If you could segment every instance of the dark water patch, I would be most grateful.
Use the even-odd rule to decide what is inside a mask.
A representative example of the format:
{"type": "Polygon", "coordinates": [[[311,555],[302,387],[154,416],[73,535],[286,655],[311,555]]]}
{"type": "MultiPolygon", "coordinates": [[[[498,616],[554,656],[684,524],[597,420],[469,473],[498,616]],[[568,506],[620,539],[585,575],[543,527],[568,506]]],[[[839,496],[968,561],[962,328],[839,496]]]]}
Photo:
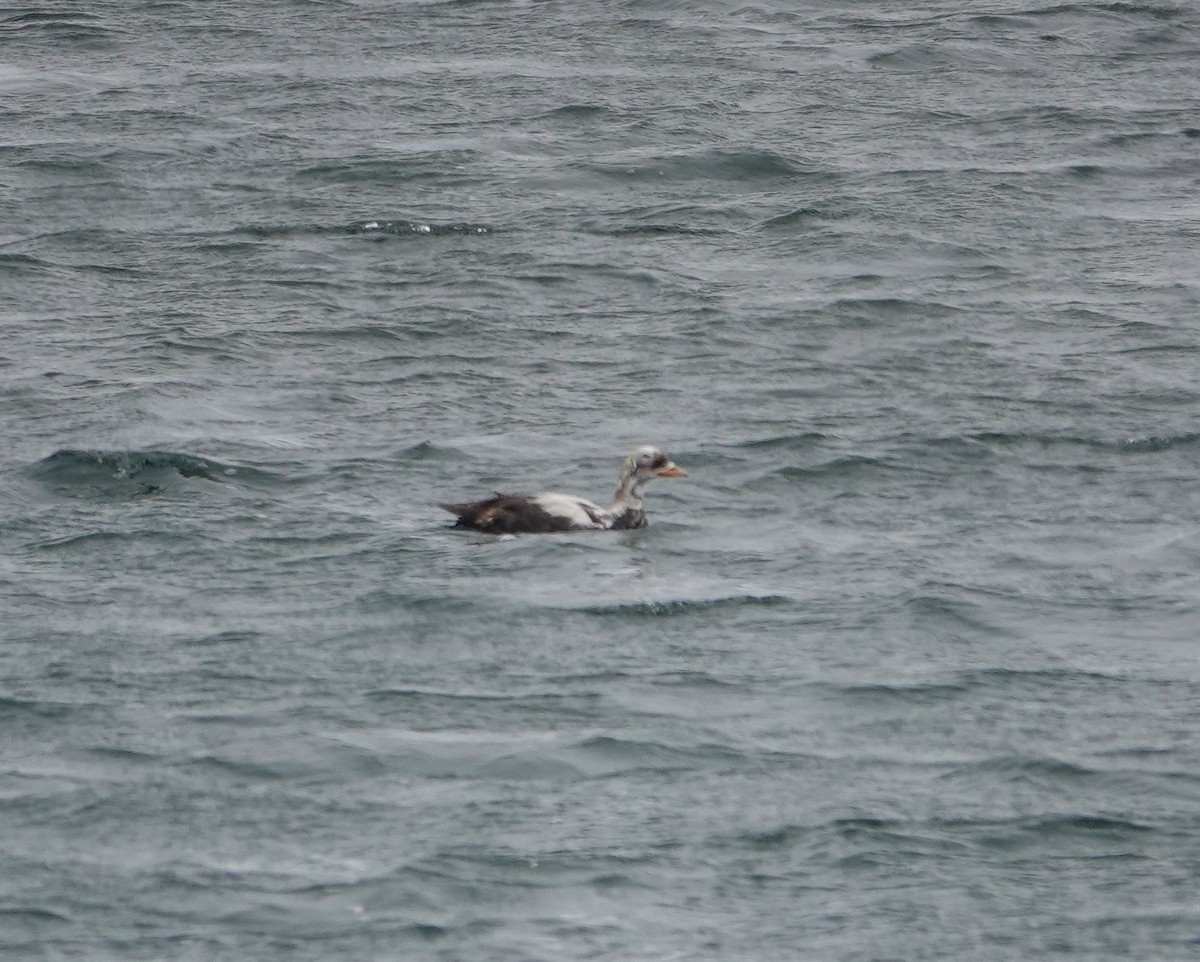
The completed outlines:
{"type": "MultiPolygon", "coordinates": [[[[333,225],[314,223],[301,223],[286,222],[282,223],[253,223],[241,225],[219,236],[237,237],[245,236],[255,240],[269,240],[312,237],[337,236],[344,235],[349,229],[345,224],[333,225]]],[[[259,250],[258,245],[251,244],[248,249],[259,250]]],[[[222,245],[222,241],[208,241],[217,245],[222,245]]],[[[227,242],[231,245],[235,242],[227,242]]]]}
{"type": "Polygon", "coordinates": [[[1193,357],[1200,353],[1195,345],[1182,342],[1141,345],[1125,348],[1119,348],[1113,353],[1123,356],[1145,356],[1164,355],[1170,360],[1176,360],[1180,358],[1193,357]]]}
{"type": "Polygon", "coordinates": [[[27,274],[46,273],[55,273],[64,270],[59,265],[32,255],[21,253],[0,252],[0,276],[8,275],[15,277],[27,274]]]}
{"type": "Polygon", "coordinates": [[[730,445],[733,450],[746,451],[754,453],[796,450],[807,450],[815,446],[823,445],[830,440],[829,436],[818,432],[799,432],[801,433],[769,436],[740,442],[730,445]]]}
{"type": "Polygon", "coordinates": [[[1103,772],[1055,759],[1020,756],[1000,756],[956,767],[938,777],[947,780],[984,776],[991,780],[998,778],[1002,781],[1032,781],[1059,784],[1089,780],[1103,776],[1103,772]]]}
{"type": "Polygon", "coordinates": [[[698,180],[709,180],[755,184],[804,181],[818,182],[830,179],[833,175],[827,171],[812,168],[769,150],[732,150],[712,148],[689,153],[666,155],[653,158],[631,158],[626,162],[591,163],[590,169],[621,180],[676,182],[698,180]]]}
{"type": "Polygon", "coordinates": [[[740,594],[722,597],[710,598],[616,601],[609,604],[587,604],[567,606],[572,610],[594,615],[609,617],[672,617],[702,614],[706,612],[760,606],[783,605],[792,600],[783,594],[762,594],[740,594]]]}
{"type": "Polygon", "coordinates": [[[455,462],[468,462],[472,460],[469,456],[457,448],[447,445],[441,445],[428,441],[421,441],[407,446],[394,452],[392,456],[397,461],[434,462],[450,461],[455,462]]]}
{"type": "Polygon", "coordinates": [[[238,646],[255,644],[262,641],[267,637],[264,633],[252,630],[240,629],[229,629],[193,638],[187,639],[184,643],[192,647],[220,646],[227,645],[238,646]]]}
{"type": "Polygon", "coordinates": [[[381,754],[340,741],[297,737],[285,744],[264,740],[254,740],[190,759],[177,765],[182,771],[243,779],[253,782],[291,782],[381,775],[389,769],[381,754]]]}
{"type": "Polygon", "coordinates": [[[1116,132],[1102,138],[1099,143],[1103,146],[1110,146],[1120,148],[1132,146],[1136,147],[1148,145],[1155,146],[1161,144],[1165,146],[1170,142],[1179,138],[1191,139],[1193,132],[1187,128],[1181,129],[1160,129],[1116,132]]]}
{"type": "Polygon", "coordinates": [[[27,897],[11,900],[18,903],[0,906],[0,953],[21,951],[29,953],[28,957],[32,958],[44,954],[52,943],[48,940],[61,936],[65,928],[69,930],[78,924],[77,919],[63,911],[34,904],[19,904],[28,901],[27,897]]]}
{"type": "MultiPolygon", "coordinates": [[[[332,745],[249,746],[190,762],[186,767],[217,771],[239,778],[270,781],[317,780],[396,774],[426,778],[524,782],[614,778],[637,772],[662,774],[684,770],[720,768],[749,764],[751,760],[741,753],[720,744],[672,745],[657,741],[602,735],[567,741],[560,736],[529,732],[486,734],[477,726],[459,735],[446,728],[448,717],[441,725],[404,731],[389,730],[345,735],[332,745]]],[[[382,691],[374,699],[384,704],[406,696],[382,691]]],[[[457,712],[472,711],[470,699],[456,699],[457,712]]],[[[442,708],[428,702],[423,710],[442,708]]]]}
{"type": "Polygon", "coordinates": [[[667,237],[671,236],[688,237],[714,237],[734,233],[728,229],[712,228],[681,224],[651,223],[619,225],[606,228],[593,228],[591,232],[601,236],[622,237],[667,237]]]}
{"type": "Polygon", "coordinates": [[[74,186],[85,184],[102,184],[114,192],[118,190],[117,170],[113,161],[120,158],[106,158],[102,156],[82,156],[78,153],[43,149],[36,153],[28,149],[15,151],[17,155],[13,160],[13,166],[27,173],[48,174],[60,179],[67,180],[74,186]]]}
{"type": "Polygon", "coordinates": [[[433,729],[425,737],[418,732],[361,739],[359,747],[388,768],[432,778],[479,779],[507,781],[551,781],[587,779],[608,779],[643,772],[659,776],[686,770],[726,769],[752,764],[753,760],[740,752],[720,744],[673,745],[655,740],[599,735],[571,741],[535,733],[501,734],[491,737],[479,733],[449,738],[433,729]]]}
{"type": "Polygon", "coordinates": [[[978,843],[991,848],[1005,849],[1044,846],[1050,851],[1074,843],[1100,844],[1123,843],[1141,839],[1158,831],[1153,825],[1126,818],[1079,813],[1063,813],[1020,817],[1009,820],[952,825],[958,830],[966,829],[978,843]]]}
{"type": "Polygon", "coordinates": [[[1131,843],[1139,844],[1158,831],[1154,826],[1131,818],[1083,813],[1056,813],[1000,819],[969,819],[937,818],[919,821],[865,817],[836,818],[826,823],[810,825],[785,824],[776,828],[740,834],[727,840],[735,847],[744,847],[765,855],[785,855],[799,848],[809,848],[847,868],[911,862],[911,858],[961,857],[964,853],[984,849],[1007,851],[1042,851],[1046,858],[1071,853],[1092,858],[1140,858],[1139,853],[1128,848],[1131,843]]]}
{"type": "MultiPolygon", "coordinates": [[[[1064,691],[1070,690],[1091,692],[1097,697],[1112,697],[1125,693],[1134,682],[1128,677],[1072,668],[1027,670],[994,667],[971,670],[961,673],[956,680],[963,686],[1000,697],[1018,695],[1052,698],[1061,698],[1064,691]]],[[[1162,682],[1137,682],[1157,686],[1162,682]]]]}
{"type": "Polygon", "coordinates": [[[993,638],[1009,637],[1014,638],[1020,637],[1020,633],[985,618],[987,607],[956,596],[962,592],[961,586],[945,585],[941,593],[920,592],[904,599],[903,606],[907,613],[919,624],[936,625],[939,632],[950,628],[965,632],[969,635],[981,635],[993,638]]]}
{"type": "Polygon", "coordinates": [[[63,719],[74,713],[77,706],[58,702],[51,702],[39,699],[28,699],[12,696],[0,696],[0,719],[8,725],[22,718],[45,719],[63,719]]]}
{"type": "MultiPolygon", "coordinates": [[[[279,724],[279,715],[271,712],[241,711],[208,712],[202,711],[178,711],[174,717],[191,725],[221,729],[260,731],[265,727],[279,724]]],[[[258,676],[242,676],[239,680],[261,685],[263,679],[258,676]]]]}
{"type": "Polygon", "coordinates": [[[951,305],[923,299],[912,299],[896,297],[858,297],[838,299],[828,306],[829,315],[863,324],[887,324],[899,321],[907,321],[916,316],[922,320],[957,317],[961,312],[951,305]]]}
{"type": "MultiPolygon", "coordinates": [[[[495,616],[501,604],[497,599],[486,597],[475,597],[457,593],[420,593],[407,589],[388,590],[380,588],[367,591],[346,605],[347,610],[364,613],[396,612],[403,611],[416,617],[451,618],[489,611],[495,616]]],[[[476,543],[485,544],[498,540],[493,536],[481,535],[476,543]]],[[[458,536],[459,532],[450,524],[432,526],[443,529],[458,536]]],[[[511,609],[516,606],[516,601],[502,607],[511,609]]]]}
{"type": "Polygon", "coordinates": [[[846,868],[866,867],[885,864],[909,863],[913,858],[957,857],[968,850],[967,842],[949,836],[940,826],[926,822],[858,816],[833,818],[827,822],[808,825],[786,824],[773,828],[739,834],[727,840],[734,848],[747,848],[766,857],[790,856],[796,849],[810,849],[809,858],[831,859],[834,863],[846,868]]]}
{"type": "Polygon", "coordinates": [[[893,459],[885,456],[874,456],[863,454],[848,454],[833,457],[823,462],[807,465],[790,465],[773,470],[771,474],[786,481],[833,480],[850,480],[903,469],[901,465],[893,459]]]}
{"type": "Polygon", "coordinates": [[[698,238],[736,235],[744,225],[747,215],[739,205],[668,203],[637,206],[581,220],[580,231],[602,237],[694,237],[698,238]]]}
{"type": "MultiPolygon", "coordinates": [[[[647,855],[640,852],[616,856],[600,851],[559,850],[538,852],[535,858],[496,846],[488,847],[463,841],[405,869],[405,875],[412,876],[424,891],[441,887],[448,883],[473,889],[482,885],[492,889],[497,885],[526,889],[561,888],[570,885],[600,885],[607,878],[626,878],[631,867],[651,867],[660,862],[662,853],[672,851],[676,846],[666,841],[660,842],[655,853],[647,855]]],[[[632,885],[639,890],[644,887],[635,881],[632,885]]]]}
{"type": "Polygon", "coordinates": [[[591,720],[601,700],[600,692],[540,691],[495,692],[463,691],[442,691],[426,689],[378,689],[363,692],[361,696],[379,705],[381,712],[395,719],[403,719],[422,730],[440,724],[465,724],[471,721],[483,729],[495,723],[498,717],[517,720],[526,715],[552,717],[560,722],[569,719],[591,720]]]}
{"type": "Polygon", "coordinates": [[[904,72],[918,72],[947,70],[964,65],[964,52],[947,49],[946,45],[932,42],[918,42],[871,54],[866,59],[867,64],[872,67],[904,72]]]}
{"type": "Polygon", "coordinates": [[[73,921],[71,917],[63,913],[42,907],[1,907],[0,912],[0,927],[10,923],[16,925],[29,922],[42,923],[69,923],[73,921]]]}
{"type": "Polygon", "coordinates": [[[599,693],[584,693],[533,691],[512,692],[445,691],[415,688],[370,689],[363,693],[365,698],[380,702],[420,708],[431,705],[466,706],[478,705],[489,706],[501,705],[518,707],[522,710],[539,710],[538,706],[559,706],[575,703],[580,700],[599,701],[599,693]]]}
{"type": "MultiPolygon", "coordinates": [[[[664,286],[667,274],[653,267],[624,266],[605,261],[561,260],[556,257],[539,263],[532,269],[515,270],[510,275],[511,280],[549,288],[562,287],[579,283],[581,279],[597,282],[616,281],[648,288],[664,286]]],[[[558,337],[574,342],[578,336],[562,328],[561,322],[558,318],[545,322],[537,332],[540,338],[558,337]]]]}
{"type": "Polygon", "coordinates": [[[1190,13],[1189,8],[1168,3],[1145,3],[1111,2],[1092,4],[1067,3],[1031,8],[1019,12],[1022,16],[1033,17],[1060,17],[1066,15],[1078,15],[1084,22],[1094,17],[1097,12],[1144,16],[1157,20],[1175,20],[1190,13]]]}
{"type": "Polygon", "coordinates": [[[1124,454],[1141,454],[1180,450],[1189,452],[1200,449],[1200,433],[1187,433],[1178,435],[1132,437],[1119,441],[1093,441],[1092,444],[1124,454]]]}
{"type": "Polygon", "coordinates": [[[757,229],[765,231],[783,231],[816,223],[843,218],[850,215],[820,206],[802,206],[768,218],[755,225],[757,229]]]}
{"type": "Polygon", "coordinates": [[[78,753],[80,757],[107,762],[115,762],[121,765],[155,766],[164,759],[160,754],[127,748],[108,746],[95,746],[83,750],[78,753]]]}
{"type": "MultiPolygon", "coordinates": [[[[916,450],[925,449],[932,453],[941,452],[975,459],[1014,452],[1041,453],[1069,452],[1073,449],[1085,452],[1132,456],[1177,452],[1189,453],[1200,450],[1200,433],[1136,436],[1116,439],[1081,435],[979,431],[950,436],[932,437],[902,435],[898,438],[916,450]]],[[[1073,458],[1071,465],[1078,464],[1078,458],[1073,458]]]]}
{"type": "Polygon", "coordinates": [[[314,164],[297,171],[294,176],[302,181],[338,186],[356,187],[366,185],[377,190],[383,187],[406,188],[427,178],[436,178],[444,187],[459,183],[474,183],[479,175],[471,170],[479,156],[472,150],[449,150],[412,155],[355,159],[314,164]]]}
{"type": "Polygon", "coordinates": [[[609,775],[639,770],[662,772],[670,769],[719,766],[744,763],[748,760],[742,753],[722,745],[703,744],[692,747],[669,746],[660,742],[642,741],[611,736],[596,736],[580,743],[576,748],[587,760],[586,768],[593,774],[609,775]]]}
{"type": "Polygon", "coordinates": [[[167,450],[136,450],[114,451],[62,449],[27,469],[29,475],[42,484],[62,494],[86,497],[116,498],[123,499],[160,493],[170,488],[181,479],[272,486],[281,480],[279,476],[263,469],[221,462],[210,458],[167,450]]]}
{"type": "Polygon", "coordinates": [[[737,844],[747,846],[758,851],[772,851],[788,849],[800,841],[807,839],[813,831],[809,826],[785,825],[774,828],[741,833],[732,840],[737,844]]]}
{"type": "MultiPolygon", "coordinates": [[[[940,681],[881,682],[841,684],[823,683],[823,687],[838,695],[870,701],[891,700],[916,704],[929,704],[958,700],[969,694],[985,695],[991,698],[1020,698],[1061,700],[1066,692],[1089,692],[1091,697],[1104,698],[1127,695],[1132,684],[1161,684],[1157,682],[1134,682],[1126,677],[1070,668],[1031,670],[1003,668],[983,668],[957,672],[940,681]]],[[[1028,771],[1035,771],[1042,762],[1002,758],[978,763],[983,767],[994,766],[1029,765],[1028,771]]],[[[989,636],[998,629],[970,614],[977,609],[967,606],[966,626],[984,629],[989,636]]],[[[944,615],[940,604],[934,612],[937,617],[944,615]]]]}
{"type": "Polygon", "coordinates": [[[112,25],[100,17],[81,11],[56,11],[34,8],[0,17],[0,38],[6,38],[11,42],[31,42],[75,45],[83,49],[102,49],[116,46],[119,41],[127,35],[127,31],[112,25]]]}
{"type": "Polygon", "coordinates": [[[574,120],[591,122],[604,117],[616,115],[614,110],[602,104],[578,103],[571,103],[554,108],[539,115],[541,117],[574,120]]]}
{"type": "Polygon", "coordinates": [[[177,537],[167,532],[145,529],[144,530],[92,531],[49,538],[35,542],[32,546],[40,552],[50,552],[63,551],[74,552],[81,548],[90,549],[98,553],[116,550],[133,539],[144,542],[159,542],[165,547],[177,543],[177,537]]]}
{"type": "Polygon", "coordinates": [[[743,688],[739,683],[718,677],[707,671],[695,670],[678,670],[658,674],[646,679],[652,684],[658,686],[709,689],[738,689],[743,688]]]}
{"type": "Polygon", "coordinates": [[[958,699],[968,690],[968,686],[955,683],[876,683],[870,684],[831,685],[827,686],[839,695],[862,700],[873,706],[886,701],[896,701],[906,704],[934,704],[958,699]]]}
{"type": "Polygon", "coordinates": [[[148,272],[141,268],[92,261],[72,262],[70,256],[63,254],[58,260],[17,253],[0,254],[0,278],[9,275],[15,280],[19,278],[43,276],[52,278],[85,280],[88,275],[98,275],[103,278],[137,279],[148,276],[148,272]]]}

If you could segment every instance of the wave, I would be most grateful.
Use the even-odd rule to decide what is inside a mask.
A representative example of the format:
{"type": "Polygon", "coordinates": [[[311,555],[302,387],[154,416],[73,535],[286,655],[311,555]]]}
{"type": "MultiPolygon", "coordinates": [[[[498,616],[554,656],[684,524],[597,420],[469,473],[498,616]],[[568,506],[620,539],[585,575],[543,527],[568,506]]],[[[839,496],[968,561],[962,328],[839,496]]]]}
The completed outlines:
{"type": "Polygon", "coordinates": [[[420,219],[375,217],[338,224],[296,222],[288,223],[246,223],[215,235],[206,234],[195,242],[195,248],[229,251],[260,249],[255,241],[311,237],[332,237],[350,235],[364,235],[381,237],[430,237],[462,235],[466,236],[489,235],[500,231],[495,225],[481,222],[451,222],[443,223],[420,219]],[[249,242],[238,238],[250,238],[249,242]]]}
{"type": "Polygon", "coordinates": [[[834,174],[814,169],[770,150],[735,150],[712,148],[692,152],[650,157],[639,156],[625,161],[594,162],[588,165],[589,169],[608,176],[623,179],[666,181],[695,180],[713,180],[739,182],[766,182],[791,181],[801,178],[811,181],[831,180],[834,174]]]}
{"type": "Polygon", "coordinates": [[[791,600],[788,596],[774,593],[755,594],[746,593],[708,598],[671,598],[656,600],[615,601],[611,603],[598,603],[567,607],[573,610],[595,615],[610,616],[641,616],[658,617],[684,615],[728,608],[786,604],[791,600]]]}
{"type": "Polygon", "coordinates": [[[762,851],[785,851],[800,846],[826,847],[832,842],[853,848],[842,854],[842,861],[898,859],[957,851],[967,846],[1018,847],[1071,844],[1077,842],[1102,843],[1155,832],[1155,826],[1131,817],[1083,812],[1047,812],[1008,818],[955,818],[909,819],[862,816],[837,817],[814,824],[788,824],[740,833],[724,840],[730,845],[762,851]]]}
{"type": "Polygon", "coordinates": [[[12,41],[23,39],[35,40],[39,43],[52,43],[56,44],[73,43],[88,46],[104,46],[115,45],[127,36],[127,32],[107,24],[97,15],[80,12],[44,12],[32,10],[0,18],[0,35],[12,41]]]}
{"type": "Polygon", "coordinates": [[[755,225],[757,229],[767,231],[783,229],[842,219],[851,216],[848,212],[834,208],[817,206],[801,206],[767,218],[755,225]]]}
{"type": "MultiPolygon", "coordinates": [[[[596,592],[585,590],[565,594],[561,586],[553,590],[541,588],[513,593],[510,578],[505,577],[471,597],[455,594],[418,595],[381,589],[372,590],[353,602],[361,610],[383,611],[403,609],[408,612],[431,613],[439,617],[476,611],[494,618],[501,615],[524,618],[535,612],[576,614],[606,618],[648,618],[681,617],[728,609],[783,605],[789,604],[793,598],[782,593],[745,591],[737,593],[687,597],[674,596],[630,598],[614,589],[612,596],[598,597],[596,592]]],[[[533,544],[508,535],[508,543],[522,553],[533,550],[550,555],[559,550],[570,550],[571,541],[568,536],[533,544]]],[[[595,533],[585,531],[578,544],[596,544],[595,533]]]]}
{"type": "Polygon", "coordinates": [[[1021,780],[1048,780],[1057,782],[1087,779],[1101,775],[1097,770],[1058,759],[1012,755],[1002,755],[960,765],[942,774],[940,778],[949,780],[980,775],[991,777],[999,776],[1002,781],[1021,780]]]}
{"type": "MultiPolygon", "coordinates": [[[[1036,696],[1051,699],[1061,696],[1063,690],[1084,688],[1098,695],[1100,689],[1111,689],[1114,693],[1123,692],[1129,684],[1125,677],[1072,668],[1029,670],[1002,668],[980,668],[951,673],[939,680],[877,681],[847,683],[821,682],[816,686],[839,696],[862,699],[872,704],[887,700],[925,704],[956,700],[973,692],[984,692],[993,697],[1004,695],[1036,696]]],[[[968,627],[980,627],[991,633],[1003,630],[969,617],[969,606],[961,612],[952,604],[940,599],[937,614],[944,614],[943,609],[949,609],[951,618],[956,618],[968,627]]],[[[1007,760],[990,759],[977,764],[994,766],[1008,764],[1007,760]]]]}
{"type": "Polygon", "coordinates": [[[1093,20],[1097,12],[1138,16],[1144,16],[1161,21],[1175,20],[1184,16],[1190,11],[1188,7],[1157,3],[1110,2],[1097,4],[1061,3],[1015,11],[1009,16],[1026,17],[1059,17],[1070,14],[1077,14],[1082,18],[1089,21],[1093,20]]]}
{"type": "Polygon", "coordinates": [[[579,230],[603,237],[722,237],[740,234],[747,213],[736,205],[727,204],[666,202],[642,205],[596,214],[579,221],[579,230]]]}
{"type": "Polygon", "coordinates": [[[956,699],[967,690],[967,686],[954,682],[939,683],[938,682],[901,684],[873,683],[843,684],[833,685],[826,683],[820,687],[832,688],[837,694],[861,699],[868,704],[875,705],[886,699],[896,700],[918,704],[926,704],[956,699]]]}
{"type": "Polygon", "coordinates": [[[431,150],[419,153],[334,160],[310,165],[297,171],[294,176],[301,180],[307,180],[336,185],[348,184],[352,186],[367,183],[376,189],[388,186],[406,188],[426,178],[435,178],[444,186],[460,183],[475,184],[477,175],[472,170],[479,155],[473,149],[431,150]]]}
{"type": "Polygon", "coordinates": [[[374,219],[352,223],[346,229],[348,233],[398,237],[424,236],[483,235],[495,233],[497,228],[488,224],[467,222],[440,224],[426,221],[374,219]]]}
{"type": "Polygon", "coordinates": [[[1200,433],[1189,432],[1171,435],[1147,435],[1112,438],[1079,435],[980,431],[940,437],[926,437],[914,435],[899,435],[898,440],[932,448],[974,455],[988,453],[989,449],[1033,448],[1047,450],[1059,448],[1078,448],[1120,455],[1135,455],[1159,453],[1170,451],[1192,451],[1200,448],[1200,433]]]}
{"type": "MultiPolygon", "coordinates": [[[[600,734],[566,737],[556,733],[411,730],[390,728],[296,738],[283,745],[269,738],[252,737],[176,762],[183,769],[204,771],[222,777],[270,782],[298,779],[339,781],[347,777],[375,777],[398,773],[420,778],[519,781],[606,779],[636,772],[669,772],[754,764],[756,760],[734,747],[708,742],[673,744],[653,739],[600,734]]],[[[385,700],[391,693],[379,693],[385,700]]]]}
{"type": "Polygon", "coordinates": [[[63,270],[61,265],[24,253],[12,253],[0,252],[0,276],[7,274],[20,275],[18,274],[39,272],[46,273],[52,273],[63,270]]]}
{"type": "Polygon", "coordinates": [[[804,466],[790,465],[779,468],[770,473],[787,480],[809,480],[817,478],[842,478],[895,469],[897,465],[891,458],[861,454],[849,454],[834,457],[824,462],[804,466]]]}
{"type": "Polygon", "coordinates": [[[1097,843],[1144,835],[1157,831],[1153,825],[1128,817],[1079,812],[1049,813],[1017,817],[1009,819],[948,821],[941,823],[941,827],[970,835],[978,843],[999,848],[1053,845],[1057,847],[1082,840],[1097,843]]]}
{"type": "Polygon", "coordinates": [[[394,452],[393,457],[399,460],[412,461],[467,461],[471,460],[459,449],[448,445],[441,445],[428,441],[422,441],[413,443],[394,452]]]}
{"type": "Polygon", "coordinates": [[[563,118],[584,120],[590,122],[594,119],[617,114],[612,108],[602,104],[580,103],[571,103],[552,108],[538,115],[539,118],[563,118]]]}
{"type": "MultiPolygon", "coordinates": [[[[10,937],[14,931],[29,930],[32,926],[45,927],[46,932],[60,929],[65,924],[73,924],[75,919],[58,911],[40,906],[0,907],[0,926],[10,937]]],[[[6,938],[6,944],[13,945],[6,938]]]]}
{"type": "Polygon", "coordinates": [[[262,484],[279,482],[279,476],[263,469],[223,462],[202,456],[167,450],[125,450],[111,451],[62,448],[30,467],[27,472],[37,481],[60,492],[119,497],[155,494],[182,480],[200,480],[221,483],[233,481],[262,484]]]}
{"type": "Polygon", "coordinates": [[[692,226],[680,224],[653,223],[617,225],[605,228],[595,228],[591,232],[600,236],[623,237],[663,237],[670,236],[693,237],[721,237],[735,232],[727,228],[713,228],[692,226]]]}
{"type": "Polygon", "coordinates": [[[1026,670],[1009,668],[989,667],[964,672],[959,675],[960,683],[967,687],[992,690],[1031,689],[1053,689],[1060,692],[1065,685],[1077,686],[1083,684],[1089,687],[1111,687],[1115,690],[1123,688],[1129,683],[1126,677],[1120,675],[1108,674],[1077,668],[1040,669],[1026,670]]]}
{"type": "Polygon", "coordinates": [[[11,722],[18,718],[30,716],[42,719],[57,719],[62,718],[70,714],[75,710],[76,706],[58,702],[53,702],[7,696],[0,698],[0,720],[11,722]]]}
{"type": "Polygon", "coordinates": [[[503,705],[512,704],[524,706],[532,704],[559,705],[577,702],[581,699],[599,699],[599,694],[592,692],[520,692],[508,693],[497,691],[460,691],[413,688],[387,688],[368,690],[363,693],[364,697],[381,702],[423,706],[441,704],[462,706],[469,705],[503,705]]]}
{"type": "Polygon", "coordinates": [[[830,441],[829,436],[818,432],[798,432],[793,434],[771,435],[730,445],[733,450],[743,450],[756,453],[781,449],[807,449],[830,441]]]}

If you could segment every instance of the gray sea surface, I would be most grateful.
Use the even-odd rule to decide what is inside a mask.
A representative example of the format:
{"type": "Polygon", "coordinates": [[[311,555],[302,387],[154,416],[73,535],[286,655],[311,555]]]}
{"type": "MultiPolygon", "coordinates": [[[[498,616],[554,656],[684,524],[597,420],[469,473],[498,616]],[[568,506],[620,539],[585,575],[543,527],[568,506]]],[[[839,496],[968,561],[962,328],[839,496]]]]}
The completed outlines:
{"type": "Polygon", "coordinates": [[[9,2],[0,12],[0,950],[4,960],[519,960],[550,961],[1195,960],[1200,946],[1200,9],[1190,2],[749,0],[9,2]],[[625,450],[657,443],[691,473],[648,488],[646,530],[500,538],[454,529],[436,502],[552,488],[606,501],[625,450]]]}

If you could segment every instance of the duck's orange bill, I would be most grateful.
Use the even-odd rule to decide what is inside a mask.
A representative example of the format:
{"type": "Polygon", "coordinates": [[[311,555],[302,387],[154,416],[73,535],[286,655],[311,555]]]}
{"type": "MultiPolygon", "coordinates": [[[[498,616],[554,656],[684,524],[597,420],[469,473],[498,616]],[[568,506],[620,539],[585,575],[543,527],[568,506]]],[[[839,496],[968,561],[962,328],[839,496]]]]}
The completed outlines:
{"type": "Polygon", "coordinates": [[[669,463],[667,466],[655,472],[658,477],[688,477],[687,471],[673,463],[669,463]]]}

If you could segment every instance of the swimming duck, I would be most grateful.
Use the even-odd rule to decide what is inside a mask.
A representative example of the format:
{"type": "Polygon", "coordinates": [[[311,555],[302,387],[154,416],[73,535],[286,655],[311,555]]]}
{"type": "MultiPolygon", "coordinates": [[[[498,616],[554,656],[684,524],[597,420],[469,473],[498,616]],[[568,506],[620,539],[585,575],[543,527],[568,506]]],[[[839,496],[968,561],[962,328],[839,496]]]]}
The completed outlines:
{"type": "Polygon", "coordinates": [[[500,494],[482,501],[439,505],[457,517],[456,526],[497,534],[563,532],[567,531],[632,529],[645,526],[647,521],[643,506],[643,486],[654,477],[686,477],[688,473],[655,447],[647,445],[633,449],[622,461],[619,482],[611,506],[605,509],[583,498],[555,492],[547,492],[534,495],[500,494]]]}

